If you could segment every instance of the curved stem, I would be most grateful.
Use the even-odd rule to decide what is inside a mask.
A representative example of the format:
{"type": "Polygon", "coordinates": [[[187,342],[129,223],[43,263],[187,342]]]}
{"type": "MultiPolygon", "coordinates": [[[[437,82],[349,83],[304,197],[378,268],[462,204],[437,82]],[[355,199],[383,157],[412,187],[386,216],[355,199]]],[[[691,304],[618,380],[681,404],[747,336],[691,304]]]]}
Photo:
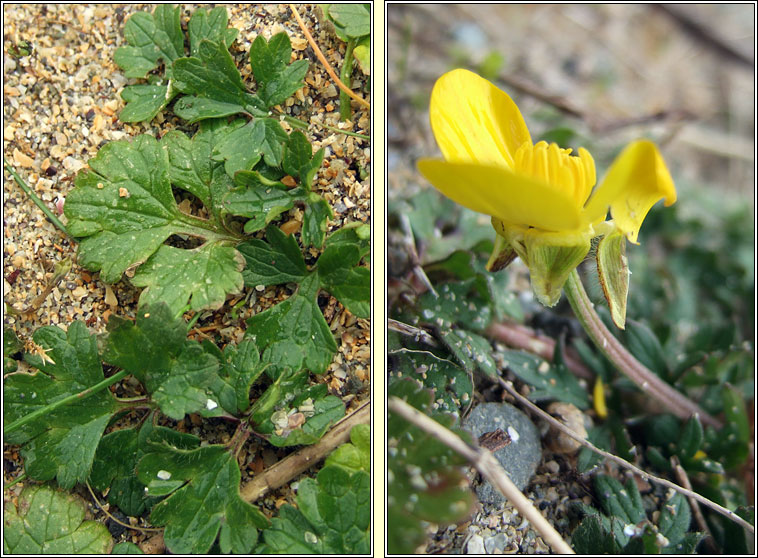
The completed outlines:
{"type": "Polygon", "coordinates": [[[585,291],[576,268],[570,275],[564,287],[564,291],[576,315],[584,329],[600,351],[613,363],[615,367],[633,381],[643,392],[661,402],[666,409],[683,419],[698,415],[702,423],[718,429],[722,427],[721,422],[704,411],[695,403],[679,392],[643,365],[633,356],[626,349],[608,329],[594,310],[593,305],[585,291]]]}

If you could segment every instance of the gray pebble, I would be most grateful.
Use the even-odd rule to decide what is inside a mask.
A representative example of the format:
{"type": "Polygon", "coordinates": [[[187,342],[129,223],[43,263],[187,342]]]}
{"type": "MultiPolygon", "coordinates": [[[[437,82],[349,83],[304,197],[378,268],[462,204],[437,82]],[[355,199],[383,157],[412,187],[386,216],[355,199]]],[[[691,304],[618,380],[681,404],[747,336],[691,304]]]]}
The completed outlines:
{"type": "Polygon", "coordinates": [[[496,549],[498,549],[502,552],[506,547],[508,543],[508,539],[504,533],[501,533],[489,538],[484,541],[484,546],[487,554],[494,554],[496,549]]]}
{"type": "MultiPolygon", "coordinates": [[[[483,403],[475,408],[463,423],[463,427],[471,433],[475,440],[485,433],[494,431],[499,428],[510,435],[512,439],[511,443],[495,452],[494,455],[519,490],[523,490],[535,472],[541,457],[541,444],[538,430],[524,413],[507,403],[483,403]]],[[[483,502],[501,504],[505,502],[503,496],[490,483],[486,481],[476,487],[478,498],[483,502]]]]}

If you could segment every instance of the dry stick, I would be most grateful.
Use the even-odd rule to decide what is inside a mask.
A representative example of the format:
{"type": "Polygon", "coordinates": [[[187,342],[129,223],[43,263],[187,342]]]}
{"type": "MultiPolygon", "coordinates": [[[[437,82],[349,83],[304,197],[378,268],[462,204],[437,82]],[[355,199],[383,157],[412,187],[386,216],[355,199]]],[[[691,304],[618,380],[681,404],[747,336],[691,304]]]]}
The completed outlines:
{"type": "MultiPolygon", "coordinates": [[[[719,551],[697,501],[692,498],[687,498],[694,517],[699,529],[706,534],[704,543],[707,547],[710,554],[718,554],[719,551]]],[[[672,456],[670,460],[678,480],[681,485],[688,490],[693,490],[688,475],[681,465],[677,456],[672,456]]]]}
{"type": "Polygon", "coordinates": [[[421,266],[420,259],[416,249],[415,242],[409,218],[406,214],[401,214],[401,225],[404,235],[404,244],[413,266],[412,272],[435,297],[440,298],[421,266]]]}
{"type": "Polygon", "coordinates": [[[582,326],[597,347],[617,369],[630,379],[647,395],[662,403],[667,409],[678,417],[686,420],[692,416],[699,416],[702,423],[720,429],[723,423],[706,412],[696,403],[688,398],[643,365],[632,355],[627,350],[607,328],[596,312],[581,282],[577,270],[573,270],[564,286],[564,291],[570,304],[582,326]]]}
{"type": "Polygon", "coordinates": [[[339,88],[352,98],[361,104],[370,109],[370,103],[365,100],[356,94],[341,81],[331,67],[315,41],[306,27],[297,10],[295,4],[290,4],[290,8],[301,29],[305,35],[310,45],[313,49],[316,55],[325,68],[332,80],[336,83],[339,88]]]}
{"type": "Polygon", "coordinates": [[[354,425],[370,423],[370,402],[366,402],[348,416],[337,422],[331,430],[316,444],[312,446],[308,446],[297,452],[288,456],[254,478],[242,488],[240,492],[243,500],[252,503],[270,491],[278,488],[323,459],[336,448],[349,440],[350,431],[354,425]]]}
{"type": "Polygon", "coordinates": [[[554,528],[512,482],[496,460],[491,452],[483,448],[470,446],[459,437],[443,426],[395,396],[388,398],[388,409],[394,412],[432,436],[471,462],[474,467],[513,504],[540,534],[556,553],[565,554],[575,554],[572,549],[554,528]]]}
{"type": "MultiPolygon", "coordinates": [[[[539,334],[527,327],[516,324],[504,323],[492,323],[487,330],[488,334],[495,339],[500,341],[513,348],[526,350],[546,360],[551,361],[553,357],[556,343],[554,339],[539,334]]],[[[564,357],[565,364],[575,375],[587,379],[591,379],[595,376],[567,347],[564,357]]]]}
{"type": "Polygon", "coordinates": [[[416,341],[420,341],[426,344],[435,347],[440,345],[433,336],[423,329],[389,318],[388,321],[388,329],[413,337],[416,341]]]}
{"type": "Polygon", "coordinates": [[[735,521],[751,533],[755,532],[754,527],[749,523],[731,511],[691,490],[686,489],[670,481],[655,476],[642,470],[621,458],[616,456],[597,447],[553,417],[548,414],[519,393],[510,383],[499,377],[496,379],[500,385],[520,402],[554,426],[586,447],[623,467],[631,470],[645,479],[661,484],[681,493],[687,497],[694,499],[735,521]]]}

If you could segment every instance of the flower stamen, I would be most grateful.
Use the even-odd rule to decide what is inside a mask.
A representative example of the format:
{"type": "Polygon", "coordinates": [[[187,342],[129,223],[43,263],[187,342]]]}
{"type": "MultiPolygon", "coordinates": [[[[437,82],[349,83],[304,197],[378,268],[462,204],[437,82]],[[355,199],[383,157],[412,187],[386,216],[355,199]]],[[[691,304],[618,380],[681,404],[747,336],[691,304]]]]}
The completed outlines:
{"type": "Polygon", "coordinates": [[[576,201],[579,207],[583,206],[591,191],[596,179],[594,162],[589,152],[583,148],[579,148],[578,155],[571,155],[573,150],[569,148],[564,149],[553,143],[549,144],[545,141],[541,141],[533,145],[525,141],[514,154],[514,171],[540,180],[570,194],[576,201]]]}

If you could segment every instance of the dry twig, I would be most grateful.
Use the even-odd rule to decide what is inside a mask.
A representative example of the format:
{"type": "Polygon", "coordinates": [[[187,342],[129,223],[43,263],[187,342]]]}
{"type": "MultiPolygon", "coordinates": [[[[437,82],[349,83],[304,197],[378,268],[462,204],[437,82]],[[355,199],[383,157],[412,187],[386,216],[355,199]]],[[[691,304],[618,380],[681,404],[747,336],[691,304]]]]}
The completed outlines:
{"type": "Polygon", "coordinates": [[[672,482],[646,472],[625,460],[595,446],[590,442],[538,407],[517,391],[510,382],[498,377],[498,382],[506,391],[531,410],[556,428],[578,441],[582,445],[625,468],[630,470],[643,478],[663,485],[698,501],[736,522],[752,534],[756,531],[751,524],[731,511],[691,490],[682,487],[672,482]]]}
{"type": "Polygon", "coordinates": [[[393,396],[388,399],[388,408],[446,445],[464,457],[494,486],[508,499],[542,536],[545,541],[551,546],[556,553],[567,554],[575,554],[571,548],[554,528],[512,482],[489,450],[468,445],[459,437],[443,426],[411,406],[401,399],[393,396]]]}
{"type": "Polygon", "coordinates": [[[331,67],[302,20],[294,4],[290,4],[290,8],[294,16],[319,60],[324,66],[327,72],[331,78],[339,88],[352,98],[370,110],[370,103],[356,94],[340,80],[334,71],[331,67]]]}
{"type": "Polygon", "coordinates": [[[299,451],[288,456],[275,464],[259,475],[255,477],[240,490],[242,499],[251,503],[255,501],[270,491],[279,488],[298,475],[322,460],[330,453],[340,445],[348,441],[352,427],[359,424],[370,424],[370,402],[366,402],[355,411],[335,424],[332,428],[317,444],[305,447],[299,451]]]}

